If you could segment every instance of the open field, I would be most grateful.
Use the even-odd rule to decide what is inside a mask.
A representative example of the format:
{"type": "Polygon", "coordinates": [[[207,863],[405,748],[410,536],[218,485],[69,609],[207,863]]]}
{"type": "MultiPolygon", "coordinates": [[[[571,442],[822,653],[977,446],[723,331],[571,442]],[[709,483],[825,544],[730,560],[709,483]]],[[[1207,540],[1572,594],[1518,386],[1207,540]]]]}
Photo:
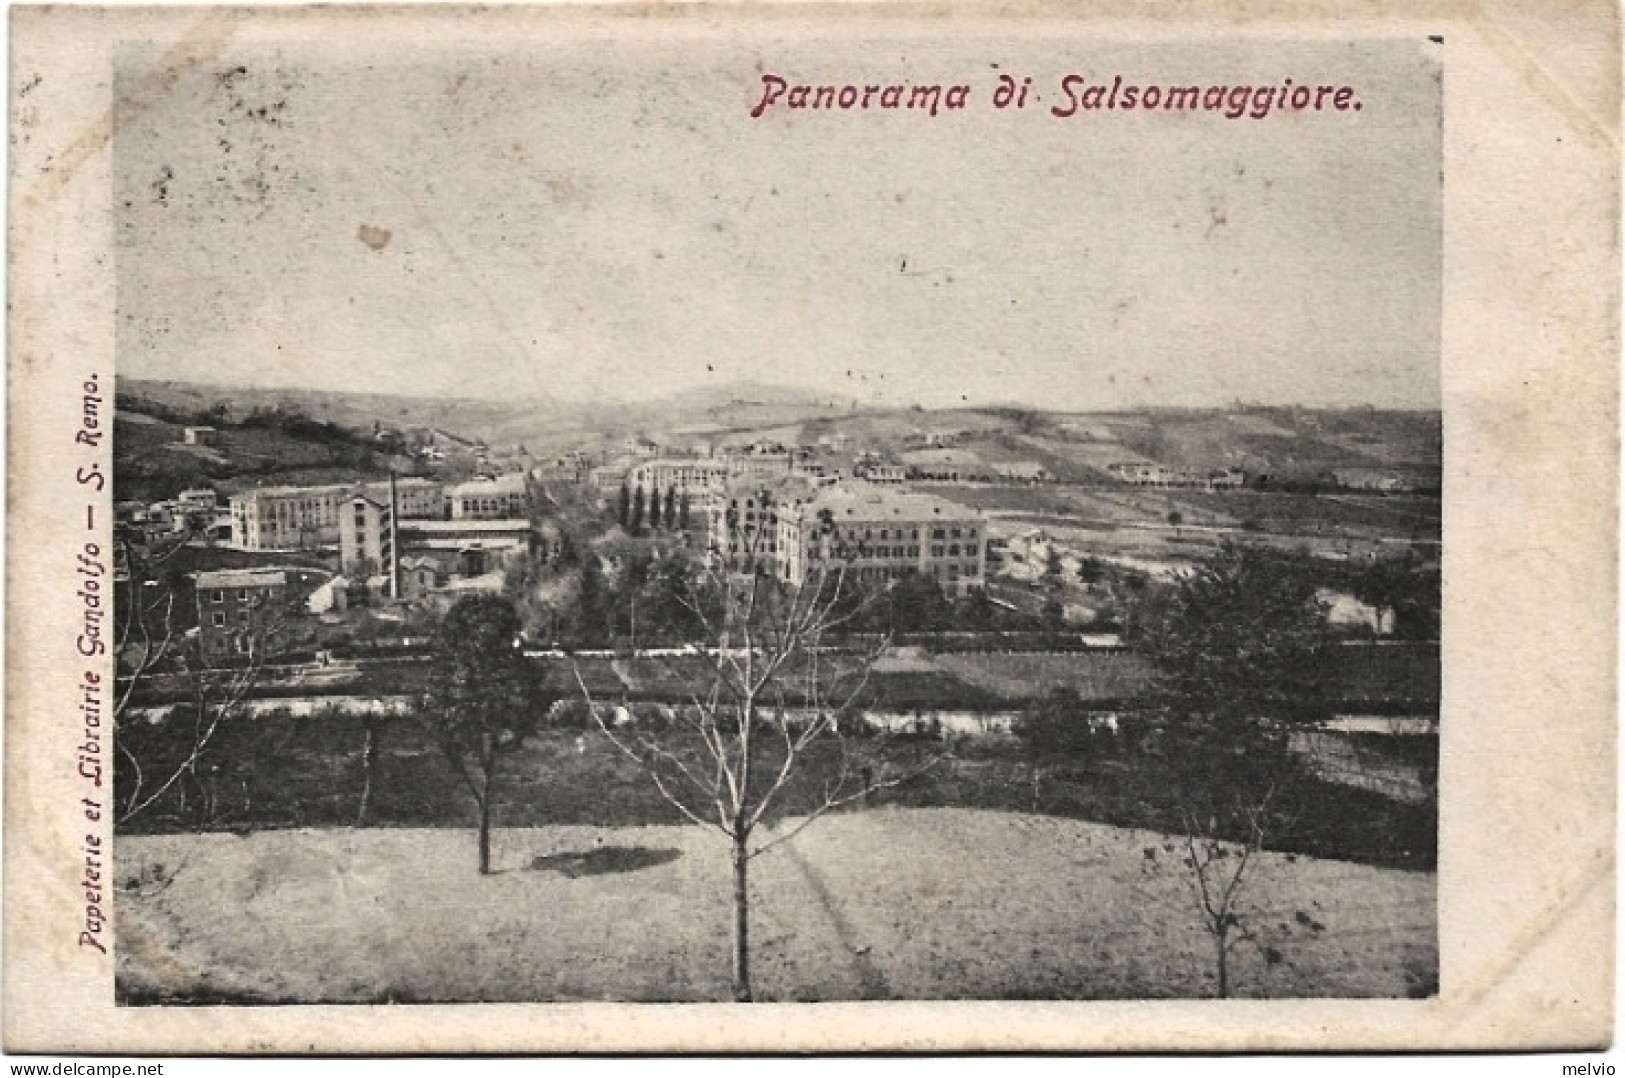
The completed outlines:
{"type": "MultiPolygon", "coordinates": [[[[699,828],[549,826],[496,833],[493,876],[476,874],[472,833],[452,830],[329,830],[118,838],[118,992],[124,1002],[399,1002],[471,1000],[720,1000],[728,998],[727,861],[724,844],[699,828]]],[[[1039,816],[945,809],[883,809],[828,818],[753,863],[755,978],[761,999],[1022,998],[1087,999],[1193,997],[1213,994],[1212,944],[1200,928],[1190,886],[1171,835],[1039,816]]],[[[1232,981],[1238,996],[1414,997],[1437,991],[1436,876],[1271,854],[1259,859],[1241,907],[1257,940],[1234,951],[1232,981]]]]}
{"type": "MultiPolygon", "coordinates": [[[[1086,701],[1109,702],[1142,699],[1155,690],[1156,674],[1143,657],[1127,649],[1096,648],[1068,651],[930,650],[929,646],[899,649],[909,657],[906,663],[889,661],[877,666],[859,704],[888,708],[979,707],[1002,708],[1030,704],[1061,684],[1072,687],[1086,701]]],[[[1440,689],[1439,645],[1425,642],[1391,642],[1380,644],[1346,644],[1329,651],[1323,668],[1328,696],[1338,707],[1376,708],[1387,713],[1429,713],[1437,711],[1440,689]]],[[[537,659],[547,685],[564,697],[578,695],[577,674],[598,702],[643,701],[683,702],[707,684],[710,666],[704,659],[692,656],[658,657],[642,655],[636,658],[579,657],[537,659]]],[[[351,665],[323,672],[321,691],[313,693],[309,671],[279,670],[256,686],[254,696],[267,699],[313,695],[409,695],[422,689],[426,668],[420,660],[362,658],[351,665]]],[[[187,681],[174,675],[151,678],[136,697],[139,705],[158,705],[188,699],[187,681]]],[[[849,657],[842,666],[832,659],[825,664],[824,698],[837,691],[836,672],[852,665],[849,657]]],[[[229,567],[237,562],[222,556],[217,563],[229,567]]],[[[217,565],[212,552],[203,568],[217,565]]]]}
{"type": "Polygon", "coordinates": [[[946,654],[934,657],[933,663],[945,673],[988,692],[997,699],[1013,701],[1037,699],[1060,687],[1071,688],[1085,701],[1125,701],[1145,697],[1154,685],[1154,671],[1141,656],[1123,650],[1099,650],[1080,653],[1030,653],[1008,654],[986,653],[946,654]]]}
{"type": "MultiPolygon", "coordinates": [[[[1034,750],[1006,733],[945,741],[926,736],[850,740],[849,752],[914,778],[873,795],[868,804],[1036,813],[1129,827],[1177,831],[1181,817],[1173,792],[1178,779],[1156,755],[1140,753],[1129,735],[1086,752],[1034,750]]],[[[265,712],[225,727],[195,771],[122,830],[134,833],[181,833],[200,830],[252,831],[355,824],[366,784],[366,716],[353,712],[265,712]]],[[[681,823],[682,817],[659,796],[652,783],[593,727],[548,728],[503,758],[493,799],[493,822],[506,827],[565,825],[627,827],[681,823]]],[[[1282,825],[1269,841],[1271,849],[1387,867],[1432,869],[1436,856],[1437,811],[1429,801],[1397,801],[1382,792],[1310,773],[1291,783],[1273,802],[1282,825]]],[[[428,728],[404,714],[388,722],[380,735],[365,824],[377,826],[465,828],[474,820],[473,802],[428,728]]],[[[806,812],[838,776],[842,747],[823,743],[810,751],[775,812],[806,812]]],[[[174,735],[173,718],[167,724],[132,728],[130,744],[149,775],[172,774],[188,744],[174,735]]],[[[666,732],[665,743],[676,752],[699,752],[677,729],[666,732]]],[[[118,773],[120,797],[128,797],[132,775],[127,768],[118,773]]],[[[763,767],[774,767],[771,744],[762,743],[763,767]]],[[[653,720],[651,707],[640,704],[640,714],[653,720]]],[[[1366,751],[1368,763],[1382,763],[1381,757],[1366,751]]]]}

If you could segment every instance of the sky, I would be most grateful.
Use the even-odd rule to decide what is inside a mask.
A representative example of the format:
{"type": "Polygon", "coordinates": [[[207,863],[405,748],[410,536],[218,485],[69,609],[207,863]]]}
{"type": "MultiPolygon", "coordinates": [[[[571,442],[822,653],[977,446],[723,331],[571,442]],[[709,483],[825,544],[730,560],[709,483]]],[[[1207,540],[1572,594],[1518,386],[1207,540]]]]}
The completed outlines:
{"type": "Polygon", "coordinates": [[[1017,403],[1068,409],[1256,403],[1438,407],[1440,275],[1440,71],[1426,41],[1133,43],[1036,35],[792,32],[772,22],[665,27],[657,23],[611,34],[581,31],[394,38],[382,31],[346,48],[264,32],[240,36],[222,55],[154,82],[155,46],[132,44],[117,67],[115,90],[139,106],[114,137],[119,370],[125,375],[251,385],[506,399],[641,400],[748,379],[887,404],[1017,403]],[[1088,82],[1353,85],[1361,110],[1229,120],[1214,114],[1119,112],[1053,117],[1061,77],[1076,72],[1088,82]],[[972,91],[963,111],[771,109],[752,119],[764,71],[815,84],[966,83],[972,91]],[[1035,80],[1025,109],[992,107],[1000,72],[1035,80]]]}

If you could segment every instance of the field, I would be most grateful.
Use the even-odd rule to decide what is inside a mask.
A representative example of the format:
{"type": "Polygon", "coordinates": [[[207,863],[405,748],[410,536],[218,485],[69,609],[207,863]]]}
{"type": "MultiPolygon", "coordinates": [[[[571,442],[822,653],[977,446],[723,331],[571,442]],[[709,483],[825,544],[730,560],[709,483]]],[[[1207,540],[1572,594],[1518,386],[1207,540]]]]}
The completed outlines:
{"type": "MultiPolygon", "coordinates": [[[[875,793],[868,804],[978,809],[1049,815],[1152,830],[1178,830],[1181,817],[1172,791],[1178,779],[1157,756],[1138,753],[1127,738],[1081,755],[1064,749],[1038,753],[1006,734],[944,742],[928,737],[854,738],[845,746],[852,755],[912,775],[928,760],[932,765],[902,785],[875,793]]],[[[272,713],[226,726],[196,770],[122,830],[134,833],[289,830],[312,826],[347,827],[356,823],[364,781],[364,719],[350,713],[272,713]]],[[[502,827],[582,825],[621,827],[682,823],[682,817],[660,797],[645,775],[593,728],[562,726],[540,732],[503,760],[493,800],[493,820],[502,827]]],[[[1436,855],[1436,812],[1430,801],[1397,801],[1371,788],[1304,775],[1273,800],[1281,825],[1271,839],[1273,849],[1387,867],[1432,869],[1436,855]]],[[[398,718],[382,731],[365,823],[372,826],[465,828],[473,821],[472,801],[429,730],[411,718],[398,718]]],[[[812,750],[775,812],[806,812],[834,779],[841,759],[836,746],[812,750]]],[[[187,744],[164,725],[132,728],[129,743],[149,775],[171,774],[187,744]]],[[[667,746],[692,755],[679,730],[667,731],[667,746]]],[[[129,794],[130,770],[118,772],[121,797],[129,794]]],[[[771,743],[763,743],[763,767],[775,766],[771,743]]],[[[651,705],[635,705],[646,718],[651,705]]],[[[1371,751],[1362,759],[1381,763],[1371,751]]]]}
{"type": "MultiPolygon", "coordinates": [[[[877,664],[857,704],[877,708],[1005,708],[1026,706],[1062,685],[1075,689],[1083,699],[1107,704],[1144,699],[1155,687],[1155,673],[1143,658],[1128,650],[1098,648],[1079,651],[941,651],[912,647],[895,649],[877,664]]],[[[1436,714],[1441,689],[1438,645],[1426,643],[1388,643],[1379,645],[1350,644],[1328,651],[1323,668],[1329,697],[1343,710],[1375,709],[1385,714],[1436,714]]],[[[709,665],[702,657],[633,658],[537,659],[546,685],[564,697],[578,694],[577,672],[597,702],[645,701],[684,702],[707,685],[709,665]]],[[[410,695],[422,689],[424,668],[419,661],[362,658],[353,667],[329,671],[319,692],[306,676],[260,682],[254,695],[264,698],[319,695],[410,695]]],[[[138,704],[151,705],[186,699],[186,682],[167,676],[150,680],[137,695],[138,704]]],[[[200,550],[182,564],[206,568],[264,563],[264,557],[217,550],[200,550]]],[[[824,699],[844,699],[836,672],[847,669],[853,660],[831,657],[825,662],[824,699]]],[[[279,554],[278,565],[297,560],[279,554]]]]}
{"type": "Polygon", "coordinates": [[[1129,700],[1144,696],[1153,684],[1153,671],[1141,657],[1125,651],[1098,651],[1066,654],[1021,653],[1015,654],[944,654],[932,660],[942,670],[1003,700],[1036,700],[1056,688],[1067,687],[1076,691],[1082,700],[1108,702],[1129,700]]]}
{"type": "MultiPolygon", "coordinates": [[[[1073,688],[1085,700],[1107,706],[1144,699],[1155,687],[1155,673],[1142,657],[1127,650],[1097,648],[1079,651],[963,651],[896,648],[877,663],[858,705],[894,709],[1002,709],[1027,706],[1061,685],[1073,688]]],[[[1329,697],[1344,711],[1373,709],[1383,714],[1436,715],[1441,687],[1438,645],[1426,643],[1388,643],[1379,645],[1349,644],[1328,651],[1323,668],[1329,697]]],[[[699,656],[537,659],[546,685],[564,698],[578,695],[577,672],[596,701],[605,704],[627,701],[684,702],[707,685],[709,665],[699,656]]],[[[264,679],[254,693],[262,699],[314,696],[408,696],[422,689],[425,668],[419,660],[361,658],[352,666],[327,670],[319,689],[313,687],[307,671],[264,679]]],[[[187,699],[187,681],[169,675],[149,680],[135,698],[143,707],[187,699]]],[[[207,568],[264,563],[264,557],[215,549],[186,551],[182,566],[207,568]]],[[[824,699],[845,699],[836,679],[837,661],[833,656],[825,664],[824,699]]],[[[279,554],[278,565],[297,560],[279,554]]]]}
{"type": "MultiPolygon", "coordinates": [[[[449,830],[331,830],[118,838],[117,985],[122,1002],[394,1002],[572,1000],[702,1001],[728,999],[727,859],[722,842],[696,828],[550,826],[497,832],[492,876],[476,874],[472,834],[449,830]]],[[[828,818],[753,863],[754,961],[758,998],[773,1000],[988,998],[1107,999],[1213,995],[1212,944],[1200,927],[1174,839],[1163,834],[1039,816],[946,809],[883,809],[828,818]]],[[[1435,876],[1273,854],[1260,859],[1241,906],[1254,940],[1237,946],[1232,961],[1233,990],[1240,996],[1415,997],[1437,991],[1435,876]]]]}

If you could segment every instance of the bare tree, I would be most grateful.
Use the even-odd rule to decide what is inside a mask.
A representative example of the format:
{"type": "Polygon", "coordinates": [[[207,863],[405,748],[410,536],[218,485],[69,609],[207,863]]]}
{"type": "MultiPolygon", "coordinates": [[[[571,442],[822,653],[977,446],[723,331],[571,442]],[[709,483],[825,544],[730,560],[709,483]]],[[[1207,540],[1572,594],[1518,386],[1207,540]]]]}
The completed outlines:
{"type": "Polygon", "coordinates": [[[384,729],[396,717],[383,709],[385,704],[380,699],[377,711],[366,711],[362,716],[364,739],[362,754],[362,784],[354,827],[359,828],[366,826],[384,729]]]}
{"type": "Polygon", "coordinates": [[[1215,949],[1217,993],[1221,999],[1230,996],[1230,952],[1237,939],[1250,936],[1242,919],[1240,902],[1247,880],[1248,869],[1262,850],[1267,836],[1268,809],[1275,791],[1271,786],[1256,803],[1243,806],[1240,813],[1245,822],[1246,834],[1239,842],[1228,842],[1218,834],[1221,825],[1215,816],[1205,819],[1187,806],[1180,810],[1185,832],[1186,861],[1204,929],[1212,939],[1215,949]]]}
{"type": "Polygon", "coordinates": [[[115,779],[115,823],[125,825],[178,788],[183,810],[188,788],[200,801],[200,824],[208,825],[213,789],[200,776],[200,766],[222,732],[241,712],[262,673],[270,644],[283,625],[282,612],[270,610],[255,618],[244,654],[230,666],[212,666],[200,648],[198,638],[181,629],[182,611],[177,609],[178,582],[170,566],[188,537],[184,532],[167,543],[146,547],[120,539],[118,553],[122,587],[115,592],[115,664],[121,668],[114,694],[113,728],[119,763],[115,779]],[[133,705],[139,690],[167,682],[185,690],[186,699],[167,716],[165,738],[141,738],[136,725],[139,712],[133,705]],[[163,740],[162,750],[147,751],[146,743],[163,740]],[[182,731],[178,758],[175,754],[176,731],[182,731]]]}
{"type": "Polygon", "coordinates": [[[650,778],[661,796],[685,818],[728,842],[732,868],[732,987],[735,1001],[751,1001],[749,866],[756,857],[793,838],[823,815],[905,781],[936,763],[936,755],[904,767],[886,758],[849,716],[868,685],[873,664],[884,645],[860,653],[826,645],[828,635],[857,611],[842,569],[814,570],[795,583],[777,580],[757,556],[760,532],[750,535],[735,566],[713,565],[683,601],[708,646],[693,649],[685,673],[692,690],[665,730],[635,720],[619,727],[594,701],[578,669],[576,679],[598,729],[650,778]],[[768,838],[761,834],[787,809],[800,818],[768,838]]]}

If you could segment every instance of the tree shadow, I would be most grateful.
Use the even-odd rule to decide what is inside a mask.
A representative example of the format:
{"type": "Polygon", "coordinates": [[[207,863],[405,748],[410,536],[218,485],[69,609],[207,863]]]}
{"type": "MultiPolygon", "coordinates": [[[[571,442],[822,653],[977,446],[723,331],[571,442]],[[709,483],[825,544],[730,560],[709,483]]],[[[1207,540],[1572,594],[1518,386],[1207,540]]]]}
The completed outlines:
{"type": "Polygon", "coordinates": [[[530,866],[531,871],[554,871],[569,878],[631,872],[654,867],[675,861],[682,855],[678,849],[613,846],[604,846],[581,852],[566,852],[535,857],[530,866]]]}

